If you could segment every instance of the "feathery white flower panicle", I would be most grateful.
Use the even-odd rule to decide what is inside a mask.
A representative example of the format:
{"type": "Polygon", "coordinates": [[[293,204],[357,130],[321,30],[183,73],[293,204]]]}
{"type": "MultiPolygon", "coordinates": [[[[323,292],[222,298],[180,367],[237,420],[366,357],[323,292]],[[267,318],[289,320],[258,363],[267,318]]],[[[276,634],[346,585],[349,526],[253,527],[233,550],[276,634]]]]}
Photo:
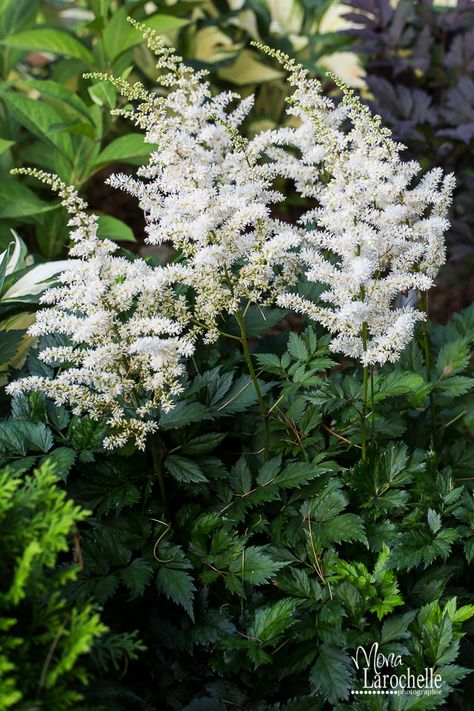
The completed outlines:
{"type": "MultiPolygon", "coordinates": [[[[132,87],[124,91],[127,98],[138,99],[137,108],[126,115],[145,131],[145,140],[158,146],[151,154],[148,164],[139,169],[137,178],[116,174],[108,180],[110,185],[128,192],[137,198],[146,218],[146,241],[151,244],[171,243],[181,256],[181,283],[193,291],[192,319],[208,341],[215,340],[219,334],[217,325],[221,315],[235,313],[244,301],[268,304],[289,284],[295,284],[299,264],[295,253],[304,230],[287,226],[272,216],[271,207],[285,198],[273,188],[274,174],[264,158],[274,135],[259,135],[253,140],[244,139],[238,131],[253,106],[253,96],[243,100],[236,94],[227,91],[213,96],[203,72],[193,72],[152,31],[146,30],[147,43],[158,56],[158,67],[169,71],[158,80],[170,90],[165,95],[143,94],[132,87]]],[[[122,83],[114,83],[123,91],[122,83]]]]}
{"type": "Polygon", "coordinates": [[[170,283],[174,275],[170,270],[151,267],[142,259],[132,261],[112,254],[118,248],[112,241],[97,239],[97,217],[86,213],[86,205],[74,189],[66,186],[58,178],[36,170],[21,170],[48,184],[58,192],[70,214],[71,236],[73,242],[71,268],[61,274],[60,285],[46,291],[40,302],[50,307],[40,310],[28,333],[35,337],[53,335],[61,337],[66,345],[44,348],[38,355],[44,362],[60,369],[54,378],[33,376],[15,381],[7,387],[11,395],[34,390],[41,391],[57,403],[69,405],[75,414],[84,414],[107,424],[107,434],[104,444],[108,447],[121,446],[131,438],[142,449],[147,435],[158,427],[150,412],[161,406],[166,412],[182,389],[182,381],[185,371],[183,359],[191,355],[194,348],[182,325],[166,316],[167,301],[171,300],[170,283]]]}
{"type": "Polygon", "coordinates": [[[304,69],[287,60],[283,54],[266,48],[265,52],[275,57],[291,72],[290,81],[296,88],[290,99],[290,111],[301,123],[290,136],[285,128],[285,139],[299,151],[281,159],[282,148],[274,156],[276,172],[285,160],[285,175],[293,178],[301,195],[316,200],[316,206],[304,213],[299,222],[306,230],[300,249],[307,279],[326,287],[316,304],[296,294],[285,293],[278,296],[278,305],[296,310],[322,323],[334,335],[332,349],[361,360],[364,365],[395,361],[413,336],[415,323],[424,317],[414,304],[395,308],[397,294],[413,290],[427,291],[445,259],[444,234],[449,225],[446,217],[454,185],[453,175],[443,177],[441,169],[433,169],[416,184],[414,180],[421,170],[417,161],[403,162],[399,154],[404,147],[393,140],[390,131],[382,126],[380,117],[374,115],[334,76],[344,96],[339,106],[322,96],[320,84],[309,77],[304,69]]]}

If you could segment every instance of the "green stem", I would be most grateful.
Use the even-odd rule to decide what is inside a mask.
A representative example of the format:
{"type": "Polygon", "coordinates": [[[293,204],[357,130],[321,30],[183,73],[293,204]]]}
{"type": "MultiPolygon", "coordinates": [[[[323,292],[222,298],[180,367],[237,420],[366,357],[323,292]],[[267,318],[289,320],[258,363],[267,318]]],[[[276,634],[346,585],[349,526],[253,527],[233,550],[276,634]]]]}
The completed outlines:
{"type": "MultiPolygon", "coordinates": [[[[427,382],[431,382],[431,370],[432,366],[431,357],[431,344],[429,334],[429,306],[428,295],[426,292],[420,302],[420,307],[426,315],[426,318],[423,324],[423,341],[425,361],[425,365],[427,382]]],[[[436,436],[436,409],[433,392],[431,391],[429,395],[431,420],[431,436],[433,449],[435,448],[436,436]]]]}
{"type": "Polygon", "coordinates": [[[166,511],[167,505],[167,501],[165,485],[164,481],[163,464],[162,450],[160,446],[161,443],[153,436],[151,438],[151,451],[153,463],[153,468],[158,480],[161,498],[164,510],[166,511]]]}
{"type": "Polygon", "coordinates": [[[362,456],[362,460],[366,461],[367,445],[366,422],[367,409],[368,391],[369,374],[369,370],[368,366],[364,366],[363,373],[363,400],[361,416],[361,434],[362,456]]]}
{"type": "Polygon", "coordinates": [[[373,442],[375,438],[375,411],[374,388],[374,365],[371,366],[370,377],[371,399],[371,438],[373,442]]]}
{"type": "MultiPolygon", "coordinates": [[[[367,440],[366,425],[367,409],[368,395],[369,373],[369,368],[366,364],[363,369],[363,399],[361,415],[361,437],[362,457],[362,461],[366,461],[367,453],[367,440]]],[[[364,323],[362,330],[363,350],[366,351],[367,347],[367,324],[364,323]]]]}
{"type": "Polygon", "coordinates": [[[265,461],[268,457],[269,441],[269,432],[268,413],[265,401],[259,386],[258,381],[252,361],[248,346],[248,342],[244,320],[240,312],[236,312],[235,317],[239,326],[241,334],[241,341],[244,355],[249,373],[253,383],[262,416],[264,428],[264,451],[265,461]]]}

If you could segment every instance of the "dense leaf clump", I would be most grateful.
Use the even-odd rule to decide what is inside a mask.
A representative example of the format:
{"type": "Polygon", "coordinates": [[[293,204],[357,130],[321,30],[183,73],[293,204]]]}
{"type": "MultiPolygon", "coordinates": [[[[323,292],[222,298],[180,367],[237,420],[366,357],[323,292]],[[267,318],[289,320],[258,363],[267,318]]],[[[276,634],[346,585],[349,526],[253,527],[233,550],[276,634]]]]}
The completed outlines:
{"type": "MultiPolygon", "coordinates": [[[[128,445],[114,455],[103,453],[101,424],[75,417],[37,395],[15,399],[14,419],[1,424],[2,458],[17,474],[47,457],[65,483],[68,494],[94,512],[87,520],[71,503],[65,504],[79,522],[75,545],[82,564],[64,590],[69,606],[89,612],[91,603],[101,606],[102,624],[93,616],[96,633],[105,622],[110,631],[96,641],[84,673],[91,680],[86,692],[87,708],[225,709],[229,699],[246,709],[369,708],[352,694],[363,681],[351,658],[359,645],[378,643],[383,654],[401,653],[404,666],[421,672],[431,666],[444,678],[440,696],[420,696],[414,708],[464,708],[473,650],[466,634],[473,613],[469,566],[474,553],[474,501],[471,488],[472,454],[466,435],[472,426],[472,377],[467,359],[474,336],[474,313],[472,307],[444,327],[430,325],[431,363],[426,367],[422,335],[406,349],[400,362],[372,375],[369,393],[367,460],[360,461],[360,413],[363,395],[362,375],[349,364],[335,365],[328,351],[328,338],[309,327],[302,333],[264,335],[268,324],[260,314],[249,313],[260,385],[269,408],[270,454],[266,462],[261,454],[264,435],[257,399],[237,348],[214,346],[200,353],[185,394],[174,410],[161,416],[159,433],[145,454],[128,445]],[[123,657],[139,655],[123,668],[123,657]]],[[[409,695],[384,701],[378,708],[408,708],[409,695]]],[[[27,367],[32,374],[44,367],[31,352],[27,367]]],[[[77,684],[68,677],[69,693],[76,693],[77,684]]]]}

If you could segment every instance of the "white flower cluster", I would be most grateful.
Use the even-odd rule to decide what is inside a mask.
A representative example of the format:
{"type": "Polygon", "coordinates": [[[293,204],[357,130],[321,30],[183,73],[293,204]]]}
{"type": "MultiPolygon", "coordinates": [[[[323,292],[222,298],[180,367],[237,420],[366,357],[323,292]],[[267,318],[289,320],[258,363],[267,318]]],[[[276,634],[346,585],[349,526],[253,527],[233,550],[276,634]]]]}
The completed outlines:
{"type": "Polygon", "coordinates": [[[273,135],[265,131],[252,140],[245,140],[238,131],[253,106],[253,97],[241,100],[237,94],[223,92],[214,96],[202,73],[193,73],[149,31],[144,31],[149,45],[161,57],[158,66],[169,71],[159,82],[172,89],[166,96],[152,96],[111,78],[128,97],[142,100],[135,110],[124,114],[145,131],[145,141],[158,146],[152,153],[148,164],[138,170],[138,178],[121,175],[112,176],[108,181],[112,186],[125,190],[137,198],[146,218],[147,243],[152,244],[170,243],[183,258],[175,272],[180,283],[193,291],[193,309],[182,313],[179,317],[200,327],[206,341],[211,342],[219,337],[218,321],[221,313],[234,314],[243,300],[261,304],[272,303],[288,284],[296,284],[298,262],[295,252],[303,232],[274,218],[271,213],[272,204],[282,201],[285,196],[273,188],[273,176],[262,159],[273,135]]]}
{"type": "Polygon", "coordinates": [[[173,400],[182,390],[183,358],[192,354],[195,346],[178,323],[162,315],[166,305],[166,287],[169,277],[166,269],[154,269],[141,259],[132,261],[112,254],[117,248],[114,242],[97,238],[97,217],[85,212],[86,205],[73,189],[64,185],[59,179],[37,170],[28,170],[34,175],[57,191],[70,214],[71,238],[74,244],[71,250],[72,264],[60,277],[61,285],[48,289],[41,298],[41,303],[50,307],[40,311],[28,332],[33,336],[64,336],[66,345],[44,348],[39,355],[40,359],[61,369],[53,379],[42,376],[32,376],[12,382],[7,388],[11,395],[36,390],[43,392],[58,404],[68,404],[75,414],[85,414],[106,424],[109,433],[103,443],[108,447],[122,446],[131,437],[140,448],[144,446],[146,435],[157,427],[149,415],[150,410],[160,405],[165,411],[172,406],[173,400]]]}
{"type": "Polygon", "coordinates": [[[394,143],[388,131],[345,89],[339,107],[321,93],[321,85],[285,55],[262,47],[286,67],[294,91],[289,104],[295,127],[264,131],[249,140],[238,131],[252,107],[252,101],[225,91],[214,96],[202,72],[193,72],[148,29],[144,33],[149,46],[157,54],[163,92],[149,93],[139,84],[94,74],[111,80],[129,100],[138,100],[137,109],[120,111],[145,131],[145,139],[156,146],[147,165],[140,169],[137,178],[116,174],[108,182],[136,196],[146,218],[148,244],[172,243],[178,258],[166,267],[152,267],[140,259],[133,261],[114,255],[115,244],[97,238],[97,217],[86,214],[85,205],[73,189],[41,171],[26,171],[53,185],[71,214],[73,267],[62,274],[61,285],[46,292],[41,301],[51,307],[40,312],[31,335],[64,334],[67,345],[42,350],[41,359],[62,366],[55,378],[31,377],[9,385],[10,393],[39,389],[60,403],[108,423],[107,446],[119,446],[132,437],[142,448],[147,434],[157,428],[152,411],[158,406],[168,409],[183,386],[184,358],[192,354],[197,335],[212,343],[220,336],[221,317],[235,316],[241,327],[247,305],[275,303],[304,314],[324,325],[334,336],[331,349],[359,359],[365,365],[394,361],[411,338],[420,313],[414,306],[394,307],[397,294],[412,290],[427,291],[445,257],[443,234],[447,227],[446,215],[454,179],[434,169],[415,186],[411,185],[421,166],[400,161],[401,146],[394,143]],[[275,180],[290,180],[310,205],[296,226],[274,218],[274,205],[285,198],[275,187],[275,180]],[[293,291],[301,273],[324,289],[316,303],[293,291]]]}
{"type": "Polygon", "coordinates": [[[276,298],[279,305],[303,313],[324,325],[334,336],[331,348],[348,356],[357,358],[365,365],[395,361],[412,338],[415,322],[425,316],[412,304],[396,309],[395,300],[399,293],[428,290],[445,258],[444,233],[449,225],[446,215],[454,185],[453,175],[443,177],[441,169],[434,169],[413,186],[413,180],[421,169],[419,163],[401,161],[400,152],[404,147],[392,141],[390,132],[342,85],[343,101],[338,107],[321,95],[321,85],[280,53],[270,52],[290,70],[290,79],[296,89],[291,98],[290,113],[297,117],[300,124],[287,141],[299,150],[296,156],[280,149],[273,152],[276,170],[293,179],[300,194],[316,203],[299,218],[306,232],[299,252],[307,279],[325,286],[317,304],[296,293],[283,293],[276,298]]]}

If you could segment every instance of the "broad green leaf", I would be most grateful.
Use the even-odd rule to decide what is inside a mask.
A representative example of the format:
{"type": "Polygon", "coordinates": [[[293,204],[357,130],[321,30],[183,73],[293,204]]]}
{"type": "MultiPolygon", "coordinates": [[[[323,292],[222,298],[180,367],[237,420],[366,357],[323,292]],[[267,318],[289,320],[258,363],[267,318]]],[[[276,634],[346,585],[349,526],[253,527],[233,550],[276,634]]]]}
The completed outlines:
{"type": "Polygon", "coordinates": [[[153,149],[153,145],[145,143],[142,133],[130,133],[114,140],[104,148],[97,158],[92,169],[97,170],[101,167],[116,162],[134,162],[138,160],[143,161],[147,158],[153,149]]]}
{"type": "Polygon", "coordinates": [[[93,57],[89,50],[74,36],[66,32],[55,29],[45,28],[39,28],[24,31],[14,35],[9,36],[0,41],[0,43],[17,50],[21,50],[25,52],[38,51],[45,51],[53,54],[76,58],[84,61],[89,64],[93,64],[93,57]]]}
{"type": "MultiPolygon", "coordinates": [[[[128,9],[124,8],[120,8],[113,16],[104,29],[102,36],[104,47],[109,60],[112,62],[123,53],[138,44],[143,43],[143,38],[142,33],[135,29],[127,20],[128,9]]],[[[159,33],[177,29],[189,23],[190,21],[169,15],[156,14],[144,19],[143,24],[159,33]]]]}
{"type": "Polygon", "coordinates": [[[105,106],[110,109],[114,109],[116,105],[116,100],[117,96],[115,87],[108,81],[101,81],[89,87],[88,92],[93,102],[99,106],[105,106]]]}
{"type": "Polygon", "coordinates": [[[5,37],[16,33],[23,28],[33,24],[38,10],[39,0],[0,0],[0,37],[5,37]]]}
{"type": "Polygon", "coordinates": [[[129,226],[122,221],[110,215],[101,215],[99,218],[97,235],[101,238],[106,238],[115,241],[124,241],[135,242],[136,240],[132,230],[129,226]]]}
{"type": "Polygon", "coordinates": [[[278,79],[282,77],[282,72],[273,66],[263,63],[257,53],[247,49],[243,49],[239,54],[235,62],[229,67],[224,67],[218,71],[218,75],[222,79],[238,86],[242,86],[261,83],[278,79]]]}
{"type": "Polygon", "coordinates": [[[13,145],[16,143],[13,141],[0,138],[0,155],[6,151],[13,145]]]}
{"type": "Polygon", "coordinates": [[[31,190],[25,185],[17,180],[10,179],[0,180],[0,219],[6,219],[8,218],[13,219],[29,217],[56,209],[57,202],[48,203],[43,201],[31,190]]]}
{"type": "Polygon", "coordinates": [[[53,107],[59,114],[72,121],[77,120],[85,121],[89,124],[94,125],[94,123],[87,106],[79,96],[74,92],[57,82],[49,80],[42,79],[36,80],[18,81],[17,86],[21,89],[34,90],[40,93],[44,101],[53,107]]]}
{"type": "Polygon", "coordinates": [[[8,363],[16,354],[25,332],[21,330],[0,330],[0,365],[8,363]]]}
{"type": "Polygon", "coordinates": [[[42,140],[52,144],[61,152],[62,156],[72,160],[74,156],[74,153],[70,136],[56,131],[54,128],[62,122],[62,117],[53,107],[41,101],[33,99],[20,93],[9,92],[5,92],[2,97],[15,119],[32,133],[42,140]]]}
{"type": "Polygon", "coordinates": [[[190,19],[181,18],[171,15],[157,13],[146,18],[143,22],[143,24],[158,33],[163,33],[178,29],[190,23],[190,19]]]}

